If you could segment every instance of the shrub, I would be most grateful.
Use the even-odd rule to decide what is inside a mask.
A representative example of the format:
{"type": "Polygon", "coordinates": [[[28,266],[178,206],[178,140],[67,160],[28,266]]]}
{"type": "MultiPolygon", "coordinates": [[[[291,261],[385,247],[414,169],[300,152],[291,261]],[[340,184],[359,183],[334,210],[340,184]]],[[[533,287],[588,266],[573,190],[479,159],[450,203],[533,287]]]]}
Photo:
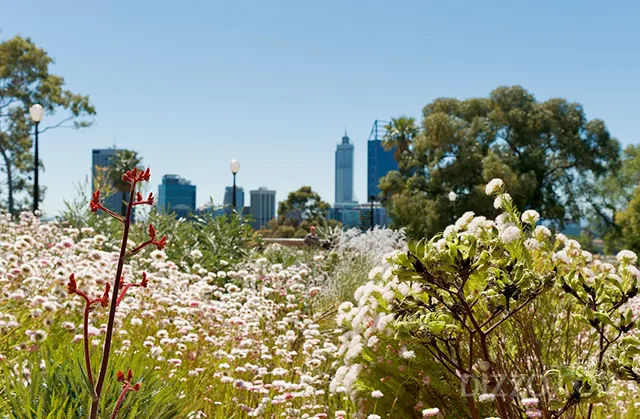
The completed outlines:
{"type": "Polygon", "coordinates": [[[410,243],[407,253],[399,252],[390,259],[394,268],[374,270],[370,275],[371,281],[355,292],[357,306],[342,305],[337,321],[348,329],[341,339],[342,366],[332,381],[332,391],[349,393],[363,413],[388,414],[410,417],[417,406],[399,406],[393,395],[407,392],[406,383],[413,383],[412,400],[430,403],[421,414],[428,416],[441,413],[448,417],[497,415],[503,418],[538,417],[591,417],[612,414],[617,417],[636,417],[637,408],[615,392],[623,387],[619,380],[638,381],[638,319],[637,282],[640,272],[635,266],[637,257],[631,252],[621,252],[618,267],[597,261],[576,242],[559,234],[554,238],[546,227],[535,226],[540,216],[534,211],[518,212],[498,179],[487,184],[487,194],[496,195],[495,207],[505,211],[493,221],[467,213],[434,239],[410,243]],[[441,388],[420,385],[419,376],[433,359],[436,373],[447,371],[439,384],[459,383],[441,388]],[[369,391],[380,387],[384,374],[389,374],[388,398],[375,399],[369,391]],[[462,389],[452,401],[443,397],[454,387],[462,389]],[[601,404],[617,395],[621,403],[601,404]],[[388,372],[387,364],[395,367],[394,373],[388,372]]]}

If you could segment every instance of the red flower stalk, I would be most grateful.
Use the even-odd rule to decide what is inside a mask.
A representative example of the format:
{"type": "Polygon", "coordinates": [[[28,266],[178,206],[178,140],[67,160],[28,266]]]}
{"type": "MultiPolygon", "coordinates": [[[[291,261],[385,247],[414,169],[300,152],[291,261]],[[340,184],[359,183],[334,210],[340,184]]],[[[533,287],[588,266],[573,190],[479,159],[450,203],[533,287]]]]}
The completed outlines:
{"type": "Polygon", "coordinates": [[[85,300],[85,304],[83,324],[83,335],[84,351],[86,372],[90,383],[93,387],[93,377],[90,358],[89,345],[89,336],[88,332],[89,328],[89,317],[91,305],[98,303],[100,303],[102,307],[106,307],[108,304],[110,286],[107,282],[103,295],[99,298],[91,299],[82,291],[77,288],[77,284],[74,273],[72,273],[67,284],[68,293],[72,295],[74,294],[80,296],[85,300]]]}
{"type": "Polygon", "coordinates": [[[158,250],[162,250],[166,244],[166,236],[162,236],[162,237],[158,242],[156,239],[156,232],[155,227],[151,224],[149,224],[148,229],[149,240],[146,241],[139,245],[127,254],[127,257],[131,257],[139,252],[145,247],[149,245],[155,245],[158,250]]]}
{"type": "Polygon", "coordinates": [[[90,203],[90,210],[95,213],[99,210],[101,210],[105,212],[114,218],[122,222],[125,220],[121,216],[107,208],[100,202],[100,192],[98,189],[92,196],[90,203]]]}
{"type": "Polygon", "coordinates": [[[136,205],[142,205],[144,204],[149,205],[153,205],[154,201],[154,197],[152,192],[150,192],[146,200],[143,200],[142,194],[138,191],[136,195],[136,201],[133,203],[134,207],[136,205]]]}
{"type": "Polygon", "coordinates": [[[130,283],[125,285],[124,282],[124,278],[121,279],[121,287],[123,287],[121,292],[118,298],[116,304],[116,308],[120,304],[124,297],[127,291],[132,287],[141,287],[146,288],[148,284],[148,282],[146,272],[143,272],[143,278],[141,282],[137,284],[130,283]]]}
{"type": "Polygon", "coordinates": [[[116,377],[117,377],[117,381],[122,383],[122,390],[121,394],[118,399],[115,407],[110,419],[115,419],[121,406],[128,391],[132,390],[137,391],[140,389],[141,385],[139,382],[133,385],[132,386],[130,382],[133,376],[131,369],[129,368],[126,379],[123,371],[118,371],[116,377]]]}
{"type": "MultiPolygon", "coordinates": [[[[150,169],[143,170],[135,168],[122,174],[122,180],[131,184],[126,213],[123,217],[108,209],[101,203],[99,190],[94,193],[90,202],[90,208],[92,212],[103,211],[122,222],[124,226],[119,257],[113,286],[108,283],[102,296],[92,300],[84,293],[78,289],[74,275],[72,274],[67,285],[69,294],[76,294],[85,299],[85,356],[87,372],[91,386],[92,400],[91,411],[89,419],[96,419],[98,414],[100,400],[108,367],[114,326],[116,309],[128,291],[131,287],[141,287],[146,288],[148,284],[146,273],[143,273],[142,281],[137,284],[125,284],[123,274],[124,263],[127,258],[136,254],[148,245],[154,245],[158,250],[163,249],[166,244],[166,236],[162,236],[160,240],[156,240],[156,229],[151,225],[147,228],[150,239],[135,248],[131,252],[127,252],[126,245],[128,241],[133,205],[153,205],[154,197],[151,192],[145,201],[142,194],[136,191],[137,183],[150,180],[150,169]],[[99,375],[94,387],[94,383],[90,364],[88,338],[88,319],[90,306],[97,303],[104,307],[110,304],[109,314],[99,375]],[[113,288],[111,300],[109,300],[109,293],[113,288]]],[[[131,390],[137,391],[140,387],[139,383],[130,385],[132,374],[130,370],[126,378],[120,371],[117,376],[118,381],[123,383],[123,390],[111,417],[115,418],[127,392],[131,390]]]]}

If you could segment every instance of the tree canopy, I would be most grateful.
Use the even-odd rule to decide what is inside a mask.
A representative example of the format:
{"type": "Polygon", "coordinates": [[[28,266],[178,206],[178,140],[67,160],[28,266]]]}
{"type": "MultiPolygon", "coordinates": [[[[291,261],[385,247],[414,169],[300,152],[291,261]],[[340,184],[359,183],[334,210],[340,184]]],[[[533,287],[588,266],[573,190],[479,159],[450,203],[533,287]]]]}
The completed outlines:
{"type": "Polygon", "coordinates": [[[19,193],[30,190],[31,184],[31,176],[34,170],[33,145],[33,126],[28,110],[31,105],[38,103],[44,107],[47,120],[53,123],[40,127],[40,134],[50,129],[62,127],[68,127],[77,129],[89,126],[91,122],[87,117],[95,114],[95,108],[90,102],[88,96],[77,94],[65,89],[65,80],[60,76],[50,73],[50,67],[54,62],[47,52],[35,45],[31,39],[16,36],[0,43],[0,170],[6,175],[6,207],[12,214],[28,206],[32,198],[31,194],[24,194],[21,201],[18,200],[19,193]]]}
{"type": "Polygon", "coordinates": [[[430,236],[443,229],[457,217],[467,211],[485,214],[496,213],[492,201],[484,192],[484,185],[493,178],[502,178],[513,196],[515,204],[522,208],[536,209],[548,219],[561,223],[579,218],[584,212],[581,199],[584,193],[583,183],[588,179],[600,179],[618,164],[620,146],[609,133],[603,121],[596,119],[588,120],[580,104],[555,97],[539,103],[530,92],[518,85],[494,89],[488,97],[463,100],[451,98],[438,98],[424,107],[421,127],[409,145],[408,170],[391,172],[381,180],[382,199],[395,225],[407,227],[410,234],[421,236],[430,236]],[[457,198],[452,202],[448,197],[449,192],[455,192],[457,198]]]}
{"type": "MultiPolygon", "coordinates": [[[[130,184],[122,179],[122,174],[136,167],[140,168],[142,160],[138,153],[131,150],[123,149],[117,151],[112,159],[110,159],[108,170],[108,175],[111,182],[116,190],[122,192],[124,198],[128,198],[128,193],[130,186],[130,184]]],[[[121,203],[120,208],[114,210],[119,212],[123,217],[126,213],[127,203],[124,199],[121,203]]]]}
{"type": "MultiPolygon", "coordinates": [[[[274,237],[285,238],[296,237],[300,238],[308,234],[312,225],[322,225],[327,224],[326,220],[330,209],[330,204],[322,200],[319,194],[312,190],[311,186],[303,186],[297,190],[289,193],[287,199],[279,204],[277,218],[269,222],[266,227],[261,233],[266,237],[274,237]]],[[[333,219],[328,224],[332,226],[337,224],[333,219]]]]}

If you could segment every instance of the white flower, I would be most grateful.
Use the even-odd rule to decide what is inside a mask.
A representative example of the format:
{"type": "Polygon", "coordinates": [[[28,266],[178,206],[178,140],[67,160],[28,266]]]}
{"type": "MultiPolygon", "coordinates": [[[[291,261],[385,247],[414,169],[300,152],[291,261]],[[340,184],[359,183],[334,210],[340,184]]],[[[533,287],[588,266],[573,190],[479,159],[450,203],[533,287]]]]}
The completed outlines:
{"type": "Polygon", "coordinates": [[[545,238],[551,237],[551,231],[545,226],[537,226],[535,229],[535,235],[538,237],[542,238],[543,237],[547,237],[545,238]]]}
{"type": "Polygon", "coordinates": [[[526,240],[524,244],[526,248],[530,251],[532,251],[540,249],[541,245],[537,240],[533,238],[530,238],[526,240]]]}
{"type": "Polygon", "coordinates": [[[378,399],[383,397],[384,395],[381,391],[377,390],[375,390],[371,392],[371,397],[375,399],[378,399]]]}
{"type": "Polygon", "coordinates": [[[499,209],[504,208],[505,203],[510,203],[512,200],[511,196],[507,193],[505,193],[501,195],[496,197],[494,201],[494,207],[495,209],[499,209]]]}
{"type": "Polygon", "coordinates": [[[158,250],[154,250],[149,254],[150,258],[151,258],[157,261],[163,261],[167,259],[167,256],[164,251],[158,250]]]}
{"type": "Polygon", "coordinates": [[[367,416],[367,419],[381,419],[381,417],[379,415],[375,414],[371,414],[367,416]]]}
{"type": "Polygon", "coordinates": [[[411,350],[407,350],[406,348],[403,348],[400,353],[400,356],[404,359],[409,360],[415,358],[416,356],[415,352],[411,350]]]}
{"type": "Polygon", "coordinates": [[[520,236],[521,233],[519,228],[515,226],[510,226],[505,229],[500,235],[500,237],[504,243],[508,244],[512,243],[517,240],[520,236]]]}
{"type": "Polygon", "coordinates": [[[469,212],[466,212],[456,221],[455,225],[458,230],[461,230],[466,228],[472,220],[475,214],[471,211],[467,211],[469,212]]]}
{"type": "Polygon", "coordinates": [[[629,250],[623,250],[618,253],[616,257],[618,262],[622,263],[623,262],[629,264],[635,264],[637,261],[637,254],[629,250]]]}
{"type": "Polygon", "coordinates": [[[521,218],[522,222],[527,223],[531,225],[535,225],[539,220],[540,219],[540,215],[537,211],[533,210],[527,210],[522,214],[521,218]]]}
{"type": "Polygon", "coordinates": [[[521,399],[521,402],[524,407],[536,407],[539,402],[540,401],[536,398],[525,398],[521,399]]]}
{"type": "Polygon", "coordinates": [[[369,272],[368,277],[371,281],[372,280],[376,278],[383,273],[383,268],[379,266],[378,266],[376,267],[375,267],[369,272]]]}
{"type": "Polygon", "coordinates": [[[487,195],[492,195],[498,192],[500,188],[504,187],[504,183],[501,179],[497,178],[493,178],[487,185],[486,184],[485,191],[487,195]]]}
{"type": "Polygon", "coordinates": [[[454,233],[458,231],[457,226],[454,225],[450,225],[446,227],[443,233],[443,237],[445,238],[454,233]]]}
{"type": "Polygon", "coordinates": [[[454,201],[457,199],[457,194],[455,192],[451,191],[448,195],[448,199],[453,202],[454,201]]]}
{"type": "Polygon", "coordinates": [[[486,402],[491,402],[495,400],[495,394],[491,393],[482,393],[484,394],[480,394],[478,397],[479,402],[483,403],[486,402]]]}
{"type": "Polygon", "coordinates": [[[423,418],[436,416],[440,412],[438,408],[430,408],[422,410],[422,414],[423,418]]]}

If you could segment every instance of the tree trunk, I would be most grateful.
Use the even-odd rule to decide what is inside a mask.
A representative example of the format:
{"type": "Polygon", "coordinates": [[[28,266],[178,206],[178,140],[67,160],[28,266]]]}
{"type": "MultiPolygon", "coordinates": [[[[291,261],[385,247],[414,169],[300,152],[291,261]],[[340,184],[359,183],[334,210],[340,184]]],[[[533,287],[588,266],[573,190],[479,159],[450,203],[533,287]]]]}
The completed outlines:
{"type": "Polygon", "coordinates": [[[7,151],[0,142],[0,152],[2,155],[5,164],[7,177],[8,195],[8,210],[10,214],[14,214],[14,198],[13,194],[14,190],[13,185],[12,170],[12,166],[10,158],[7,154],[7,151]]]}

